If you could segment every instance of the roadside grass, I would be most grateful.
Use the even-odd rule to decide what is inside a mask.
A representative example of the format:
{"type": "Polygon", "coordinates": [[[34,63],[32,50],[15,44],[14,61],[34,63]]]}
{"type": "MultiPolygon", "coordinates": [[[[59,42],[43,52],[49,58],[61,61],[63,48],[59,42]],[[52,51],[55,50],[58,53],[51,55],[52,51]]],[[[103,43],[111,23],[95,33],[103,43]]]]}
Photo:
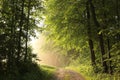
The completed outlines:
{"type": "Polygon", "coordinates": [[[51,66],[43,65],[40,66],[40,67],[42,74],[41,78],[42,77],[44,77],[40,80],[54,80],[54,74],[56,70],[56,68],[51,66]]]}
{"type": "Polygon", "coordinates": [[[45,65],[40,65],[39,67],[39,64],[37,68],[33,67],[35,68],[31,68],[31,69],[28,73],[24,74],[23,80],[53,80],[53,76],[56,69],[53,67],[45,65]]]}
{"type": "Polygon", "coordinates": [[[112,75],[108,74],[98,73],[97,74],[93,72],[93,70],[91,66],[89,65],[84,65],[80,64],[82,65],[76,65],[78,66],[72,65],[71,65],[67,67],[64,68],[66,69],[70,69],[75,71],[79,73],[84,77],[85,77],[86,80],[120,80],[120,74],[116,74],[118,73],[112,75]]]}
{"type": "Polygon", "coordinates": [[[30,68],[27,70],[29,71],[24,74],[20,75],[22,77],[21,80],[53,80],[54,71],[56,70],[54,67],[45,65],[40,65],[36,64],[36,65],[29,66],[28,68],[30,68]]]}
{"type": "Polygon", "coordinates": [[[37,68],[39,69],[33,70],[27,74],[28,76],[28,78],[27,76],[25,80],[54,80],[54,73],[56,70],[56,68],[51,66],[43,65],[41,65],[37,68]]]}
{"type": "Polygon", "coordinates": [[[56,70],[56,68],[54,67],[45,65],[31,64],[27,64],[23,65],[23,63],[21,67],[20,65],[19,68],[14,71],[13,72],[13,73],[8,74],[10,75],[4,75],[0,74],[0,80],[54,80],[53,76],[54,78],[54,74],[56,70]]]}

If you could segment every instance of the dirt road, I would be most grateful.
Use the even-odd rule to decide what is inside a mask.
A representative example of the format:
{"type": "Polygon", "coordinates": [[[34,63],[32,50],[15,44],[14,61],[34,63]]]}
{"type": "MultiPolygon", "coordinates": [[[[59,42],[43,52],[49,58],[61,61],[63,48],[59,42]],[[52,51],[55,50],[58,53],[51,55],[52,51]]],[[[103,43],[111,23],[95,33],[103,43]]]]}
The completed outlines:
{"type": "Polygon", "coordinates": [[[76,72],[71,70],[59,69],[58,69],[55,74],[55,80],[85,80],[85,78],[83,76],[76,72]]]}

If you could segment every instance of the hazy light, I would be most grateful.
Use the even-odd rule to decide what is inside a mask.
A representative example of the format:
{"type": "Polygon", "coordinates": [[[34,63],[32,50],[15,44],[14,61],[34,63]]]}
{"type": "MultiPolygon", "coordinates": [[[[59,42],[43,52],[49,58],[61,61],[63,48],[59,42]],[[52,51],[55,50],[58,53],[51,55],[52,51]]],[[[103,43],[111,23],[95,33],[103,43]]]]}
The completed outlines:
{"type": "Polygon", "coordinates": [[[61,66],[61,64],[60,57],[56,54],[53,53],[53,52],[46,49],[46,51],[43,51],[42,47],[43,49],[43,47],[46,43],[45,37],[43,37],[43,36],[39,34],[39,38],[35,39],[37,38],[32,38],[32,41],[30,42],[32,47],[33,47],[33,53],[36,53],[38,58],[38,59],[42,60],[38,63],[41,64],[53,66],[61,66]]]}

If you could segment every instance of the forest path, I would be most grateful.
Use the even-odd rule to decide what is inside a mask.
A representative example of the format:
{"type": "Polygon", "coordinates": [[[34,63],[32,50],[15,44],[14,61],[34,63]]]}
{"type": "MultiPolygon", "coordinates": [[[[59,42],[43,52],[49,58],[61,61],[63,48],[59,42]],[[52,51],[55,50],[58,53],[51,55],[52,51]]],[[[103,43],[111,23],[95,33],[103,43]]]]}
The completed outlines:
{"type": "Polygon", "coordinates": [[[71,70],[62,69],[58,69],[55,73],[55,80],[85,80],[85,78],[83,76],[76,72],[71,70]]]}

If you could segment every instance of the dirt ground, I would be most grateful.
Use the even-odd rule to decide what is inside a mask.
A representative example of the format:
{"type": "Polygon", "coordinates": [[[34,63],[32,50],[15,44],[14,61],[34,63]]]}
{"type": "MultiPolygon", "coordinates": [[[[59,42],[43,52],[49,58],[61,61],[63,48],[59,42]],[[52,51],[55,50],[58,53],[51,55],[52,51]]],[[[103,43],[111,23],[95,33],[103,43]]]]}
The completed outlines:
{"type": "Polygon", "coordinates": [[[76,72],[71,70],[59,69],[58,69],[55,74],[55,80],[85,80],[85,78],[83,76],[76,72]]]}

